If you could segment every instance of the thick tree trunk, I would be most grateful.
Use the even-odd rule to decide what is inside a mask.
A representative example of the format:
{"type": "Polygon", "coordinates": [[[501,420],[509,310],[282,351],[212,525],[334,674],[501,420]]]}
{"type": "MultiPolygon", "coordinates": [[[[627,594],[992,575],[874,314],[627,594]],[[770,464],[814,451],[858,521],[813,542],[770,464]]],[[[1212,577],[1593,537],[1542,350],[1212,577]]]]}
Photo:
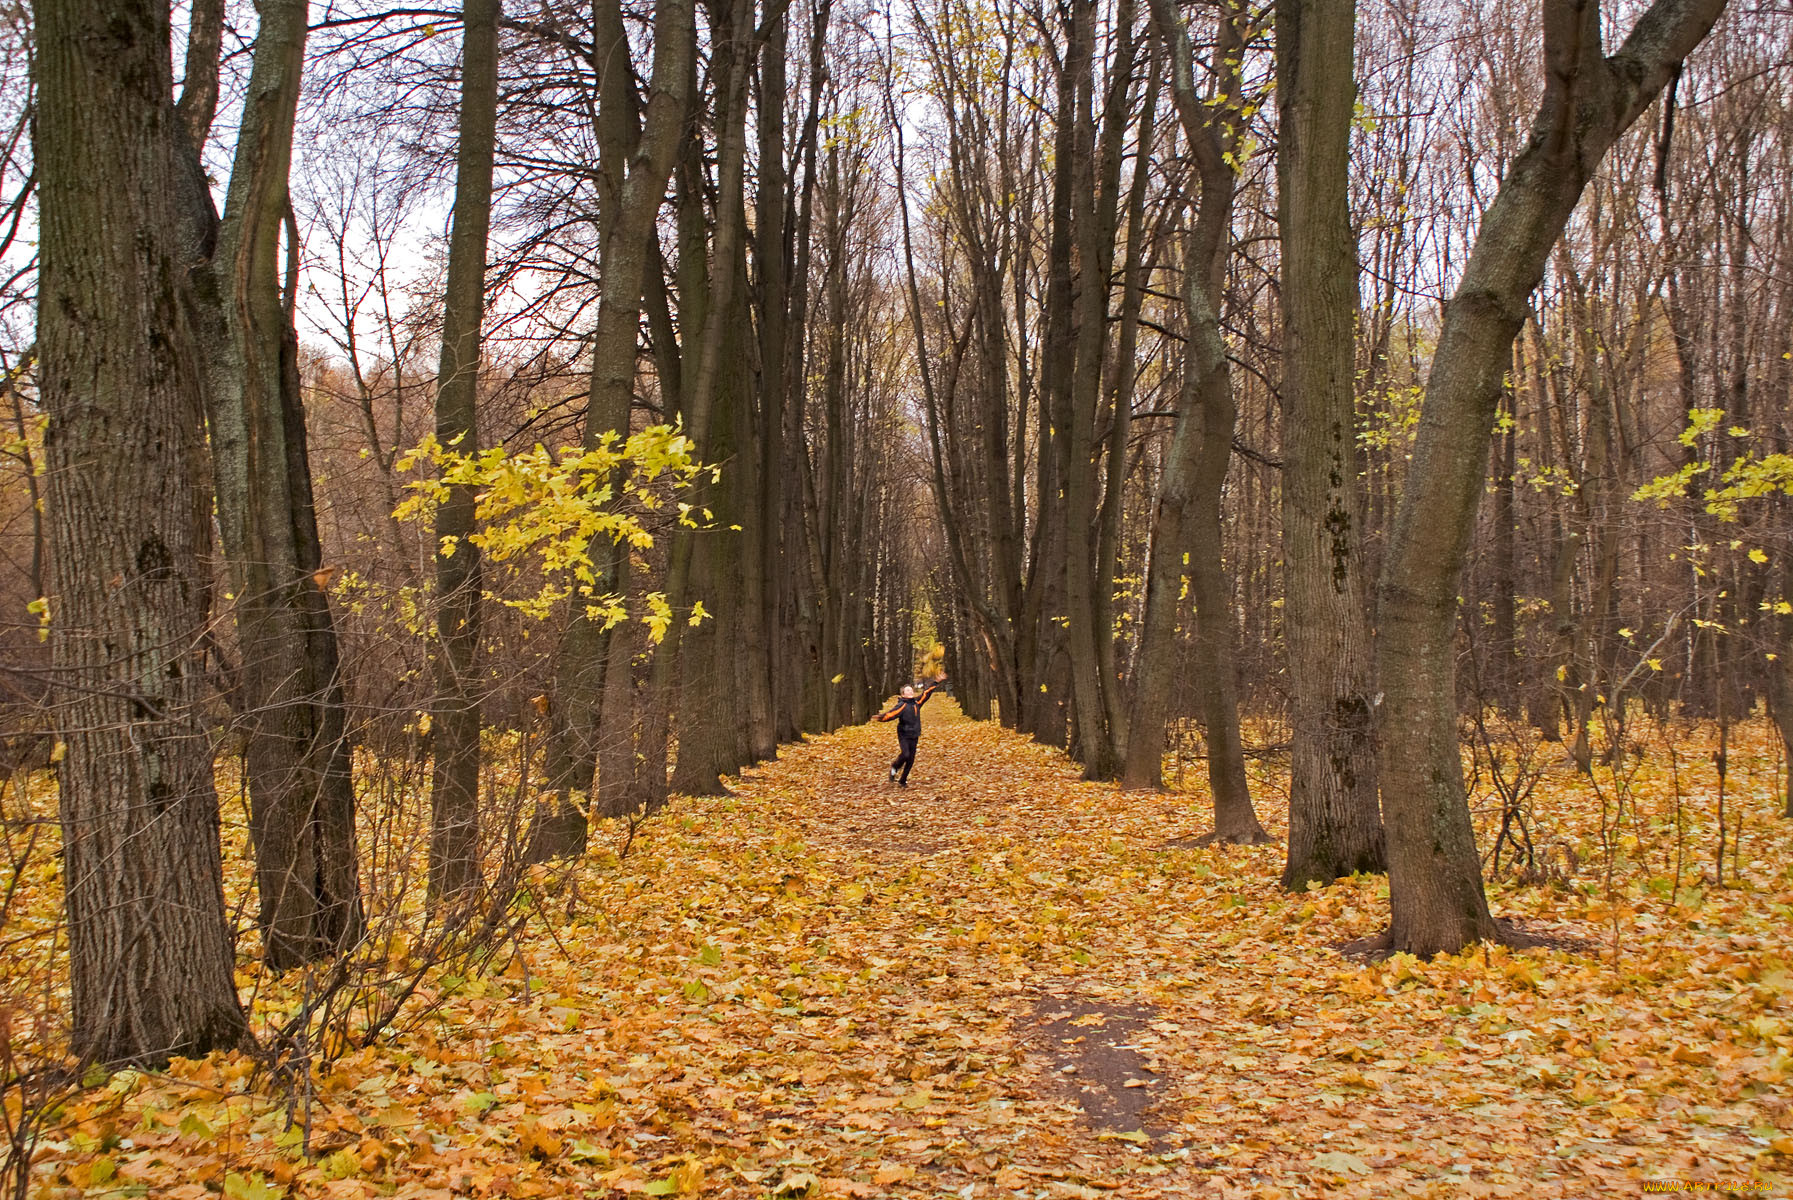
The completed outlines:
{"type": "MultiPolygon", "coordinates": [[[[695,500],[715,514],[714,528],[692,536],[690,594],[703,599],[711,617],[695,627],[682,630],[679,654],[681,660],[676,721],[678,753],[670,784],[672,790],[685,795],[726,794],[721,777],[742,765],[742,738],[750,719],[740,689],[740,658],[747,645],[745,623],[758,618],[741,583],[748,540],[733,529],[758,486],[751,471],[738,471],[702,488],[695,500]]],[[[732,369],[718,376],[704,452],[707,458],[740,467],[751,446],[743,444],[748,375],[732,369]]],[[[737,288],[734,295],[715,297],[721,305],[721,360],[735,364],[745,357],[744,337],[749,325],[744,297],[737,288]]]]}
{"type": "Polygon", "coordinates": [[[1278,196],[1284,279],[1283,551],[1292,733],[1289,845],[1281,884],[1292,891],[1361,871],[1384,871],[1385,853],[1374,758],[1371,658],[1356,442],[1354,326],[1358,301],[1356,246],[1348,209],[1349,139],[1356,92],[1353,76],[1354,0],[1278,0],[1276,33],[1279,115],[1278,196]]]}
{"type": "Polygon", "coordinates": [[[1614,141],[1647,106],[1722,11],[1724,0],[1654,0],[1616,55],[1603,59],[1599,6],[1567,0],[1545,3],[1546,92],[1529,138],[1484,217],[1462,281],[1445,310],[1411,461],[1379,589],[1379,681],[1385,694],[1379,764],[1388,817],[1391,918],[1388,948],[1425,956],[1456,951],[1475,940],[1502,936],[1488,911],[1465,791],[1456,728],[1454,639],[1457,622],[1457,587],[1482,488],[1484,463],[1512,347],[1551,251],[1590,176],[1614,141]]]}
{"type": "Polygon", "coordinates": [[[167,6],[137,1],[61,0],[36,6],[34,153],[39,187],[39,397],[49,420],[45,438],[50,561],[51,646],[64,757],[58,772],[72,1013],[71,1051],[83,1061],[161,1063],[171,1055],[199,1056],[248,1037],[233,978],[234,957],[224,903],[211,743],[202,722],[203,677],[197,655],[209,618],[209,517],[198,350],[185,317],[174,183],[177,171],[167,6]]]}
{"type": "Polygon", "coordinates": [[[332,955],[361,935],[362,919],[354,825],[354,798],[336,633],[320,583],[322,563],[308,462],[293,316],[298,258],[288,190],[293,131],[303,65],[307,14],[305,0],[264,0],[223,224],[202,286],[207,293],[204,357],[211,377],[210,420],[219,524],[231,579],[242,662],[242,712],[249,727],[246,766],[262,933],[269,964],[280,970],[332,955]],[[281,238],[285,232],[287,279],[281,280],[281,238]]]}
{"type": "Polygon", "coordinates": [[[791,266],[787,282],[789,303],[783,358],[783,439],[788,451],[785,467],[771,477],[779,489],[779,541],[785,569],[778,617],[789,638],[775,666],[784,682],[779,694],[779,739],[786,742],[820,726],[819,712],[826,681],[821,673],[820,589],[814,585],[813,535],[815,518],[805,430],[805,405],[799,401],[806,389],[809,286],[818,135],[826,73],[825,45],[832,3],[822,0],[815,10],[808,46],[810,69],[807,107],[798,149],[802,176],[789,197],[784,252],[791,266]]]}
{"type": "Polygon", "coordinates": [[[791,292],[787,227],[788,203],[784,141],[787,88],[788,11],[769,17],[771,27],[760,66],[758,99],[759,163],[755,248],[760,288],[759,358],[760,436],[756,495],[748,501],[751,534],[749,564],[756,593],[748,619],[752,659],[746,675],[751,756],[758,761],[775,758],[780,737],[781,665],[788,651],[779,617],[784,593],[781,509],[785,485],[785,446],[791,292]]]}
{"type": "MultiPolygon", "coordinates": [[[[481,702],[477,663],[481,615],[482,572],[478,549],[468,539],[476,531],[474,488],[455,486],[437,512],[436,588],[438,605],[436,671],[438,691],[434,719],[429,895],[439,901],[477,889],[481,876],[478,851],[481,702]]],[[[497,96],[497,0],[466,0],[463,9],[462,82],[456,182],[435,409],[437,440],[469,455],[479,448],[476,418],[484,302],[485,260],[490,220],[497,96]]]]}

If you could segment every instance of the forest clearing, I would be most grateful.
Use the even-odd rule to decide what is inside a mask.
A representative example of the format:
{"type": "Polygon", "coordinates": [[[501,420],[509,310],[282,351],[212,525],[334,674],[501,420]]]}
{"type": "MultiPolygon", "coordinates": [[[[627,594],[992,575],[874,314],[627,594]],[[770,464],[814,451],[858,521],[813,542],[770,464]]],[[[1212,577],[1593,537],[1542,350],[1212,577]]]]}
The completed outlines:
{"type": "MultiPolygon", "coordinates": [[[[1776,800],[1780,759],[1768,729],[1748,726],[1732,744],[1727,884],[1714,887],[1716,775],[1700,728],[1679,729],[1679,782],[1659,745],[1623,781],[1606,772],[1607,818],[1588,778],[1552,761],[1529,805],[1540,835],[1575,851],[1576,868],[1553,881],[1490,880],[1490,904],[1550,945],[1371,963],[1338,950],[1386,924],[1386,884],[1368,875],[1297,895],[1279,889],[1280,846],[1198,848],[1206,797],[1085,783],[1062,753],[939,708],[907,791],[884,781],[888,731],[866,724],[814,739],[732,781],[734,796],[674,799],[637,831],[626,856],[614,822],[482,978],[429,978],[394,1033],[320,1068],[308,1109],[240,1052],[177,1061],[165,1072],[122,1071],[61,1103],[36,1150],[42,1197],[486,1197],[669,1195],[735,1197],[1619,1196],[1675,1182],[1777,1196],[1793,1181],[1787,1074],[1793,1067],[1792,846],[1776,800]]],[[[245,950],[238,977],[260,1026],[295,1004],[297,976],[274,982],[245,950]]],[[[1255,786],[1273,795],[1287,777],[1268,757],[1255,786]]],[[[230,854],[233,901],[248,887],[244,855],[230,854]]],[[[48,889],[27,894],[35,917],[55,919],[48,889]]]]}

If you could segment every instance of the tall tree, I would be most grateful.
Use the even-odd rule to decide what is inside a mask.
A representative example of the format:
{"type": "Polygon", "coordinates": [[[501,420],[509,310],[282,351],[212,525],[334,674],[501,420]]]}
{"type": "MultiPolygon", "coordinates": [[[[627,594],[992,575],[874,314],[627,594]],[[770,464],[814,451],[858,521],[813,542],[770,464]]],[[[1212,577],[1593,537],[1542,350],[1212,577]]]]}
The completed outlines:
{"type": "Polygon", "coordinates": [[[1112,662],[1113,622],[1105,621],[1111,599],[1098,593],[1098,581],[1112,578],[1112,570],[1097,562],[1103,539],[1078,536],[1098,527],[1099,452],[1095,434],[1105,355],[1109,343],[1108,302],[1117,228],[1121,139],[1128,124],[1131,84],[1136,70],[1133,2],[1120,0],[1115,17],[1116,44],[1100,137],[1096,126],[1094,68],[1096,7],[1092,0],[1073,0],[1068,9],[1069,38],[1063,70],[1071,74],[1071,110],[1057,115],[1069,128],[1070,158],[1054,166],[1068,177],[1074,291],[1059,293],[1068,310],[1055,321],[1068,345],[1063,355],[1051,357],[1047,391],[1054,405],[1048,436],[1063,480],[1063,501],[1049,506],[1054,520],[1064,522],[1066,645],[1076,717],[1076,748],[1088,779],[1115,778],[1126,743],[1127,717],[1120,704],[1119,683],[1105,667],[1112,662]]]}
{"type": "MultiPolygon", "coordinates": [[[[745,299],[740,286],[747,237],[744,192],[748,83],[754,74],[753,0],[716,0],[711,6],[717,166],[714,209],[705,205],[710,189],[702,139],[688,136],[678,171],[681,384],[677,410],[700,455],[721,461],[738,436],[735,419],[745,388],[745,299]]],[[[734,717],[718,720],[715,713],[733,703],[736,588],[732,573],[738,538],[680,528],[673,533],[666,593],[675,617],[656,651],[642,753],[650,803],[665,798],[670,733],[678,729],[675,788],[688,794],[715,794],[722,790],[721,773],[739,764],[734,717]],[[695,597],[715,601],[719,611],[687,638],[687,617],[695,597]]],[[[735,475],[698,490],[697,500],[711,511],[732,514],[735,475]]],[[[744,454],[735,474],[747,470],[753,455],[744,454]]]]}
{"type": "MultiPolygon", "coordinates": [[[[583,436],[587,447],[597,447],[606,436],[627,437],[635,387],[644,296],[659,282],[660,261],[653,235],[685,124],[695,49],[695,18],[692,0],[656,0],[653,59],[645,113],[635,109],[635,82],[619,2],[607,0],[592,9],[603,56],[599,63],[601,98],[598,106],[600,281],[598,319],[591,338],[590,395],[583,436]]],[[[637,751],[630,642],[606,635],[581,604],[575,606],[555,671],[554,724],[548,759],[550,782],[566,805],[574,792],[589,794],[599,751],[598,730],[600,711],[608,717],[599,809],[617,814],[651,796],[653,790],[637,751]],[[619,660],[615,672],[605,671],[610,660],[619,660]]],[[[618,546],[593,545],[595,589],[627,587],[626,556],[618,546]]],[[[563,816],[537,852],[572,853],[585,844],[585,821],[576,813],[563,816]]]]}
{"type": "Polygon", "coordinates": [[[45,438],[51,553],[52,648],[65,759],[58,770],[73,1020],[71,1049],[85,1061],[154,1063],[242,1042],[247,1029],[234,984],[234,954],[224,904],[211,741],[200,719],[204,680],[196,655],[208,621],[210,504],[205,485],[202,382],[184,302],[185,274],[175,202],[177,122],[172,102],[169,8],[158,0],[58,0],[36,6],[36,166],[40,188],[39,389],[50,424],[45,438]]]}
{"type": "Polygon", "coordinates": [[[1184,293],[1187,329],[1177,419],[1155,503],[1146,601],[1124,781],[1135,788],[1159,785],[1173,663],[1171,652],[1186,563],[1194,614],[1200,712],[1209,742],[1209,779],[1215,811],[1214,840],[1249,844],[1268,841],[1250,801],[1239,723],[1230,598],[1223,559],[1221,508],[1237,418],[1228,354],[1221,327],[1232,217],[1237,187],[1236,153],[1244,135],[1246,101],[1240,76],[1248,15],[1244,5],[1231,0],[1217,13],[1213,95],[1203,96],[1195,86],[1192,40],[1172,0],[1151,0],[1154,26],[1168,54],[1173,104],[1195,159],[1198,191],[1194,223],[1185,240],[1184,293]]]}
{"type": "Polygon", "coordinates": [[[743,619],[748,640],[747,687],[750,753],[755,760],[775,757],[779,735],[781,667],[779,614],[782,599],[780,518],[785,484],[786,407],[792,380],[788,372],[791,298],[788,223],[790,218],[785,155],[786,64],[790,25],[787,6],[770,13],[757,84],[759,182],[756,200],[757,236],[753,247],[756,266],[762,413],[756,495],[748,506],[748,547],[744,575],[751,582],[755,600],[743,619]]]}
{"type": "Polygon", "coordinates": [[[1372,739],[1373,697],[1356,431],[1354,330],[1358,301],[1356,245],[1348,205],[1349,142],[1354,102],[1354,0],[1278,0],[1276,12],[1278,218],[1281,228],[1283,343],[1283,527],[1285,618],[1292,726],[1289,844],[1282,886],[1292,889],[1386,866],[1372,739]]]}
{"type": "MultiPolygon", "coordinates": [[[[481,615],[482,572],[478,548],[469,539],[475,531],[475,494],[471,485],[453,486],[437,511],[436,587],[438,603],[436,665],[438,697],[435,707],[429,893],[437,899],[463,894],[479,884],[478,804],[481,711],[477,670],[481,615]]],[[[477,406],[497,113],[497,30],[500,0],[467,0],[463,7],[463,38],[456,181],[435,408],[437,440],[470,455],[478,449],[477,406]]]]}
{"type": "Polygon", "coordinates": [[[1724,0],[1654,0],[1613,55],[1605,56],[1600,6],[1592,0],[1545,0],[1543,7],[1545,85],[1528,141],[1509,167],[1495,199],[1484,214],[1461,281],[1445,309],[1413,452],[1379,588],[1378,680],[1384,691],[1379,766],[1387,806],[1391,917],[1388,948],[1423,955],[1454,952],[1472,941],[1502,937],[1487,907],[1464,785],[1457,735],[1453,636],[1457,622],[1457,588],[1484,481],[1488,447],[1514,342],[1554,245],[1606,151],[1651,103],[1724,9],[1724,0]]]}
{"type": "MultiPolygon", "coordinates": [[[[199,324],[209,385],[209,420],[219,523],[233,596],[241,660],[239,709],[247,726],[246,769],[262,934],[268,962],[279,970],[327,957],[359,936],[362,926],[349,742],[336,632],[326,596],[301,393],[295,313],[299,256],[288,182],[307,28],[306,0],[264,0],[222,222],[209,261],[197,272],[199,324]]],[[[211,198],[201,189],[194,206],[209,216],[211,198]]],[[[189,76],[216,65],[194,63],[189,76]]]]}

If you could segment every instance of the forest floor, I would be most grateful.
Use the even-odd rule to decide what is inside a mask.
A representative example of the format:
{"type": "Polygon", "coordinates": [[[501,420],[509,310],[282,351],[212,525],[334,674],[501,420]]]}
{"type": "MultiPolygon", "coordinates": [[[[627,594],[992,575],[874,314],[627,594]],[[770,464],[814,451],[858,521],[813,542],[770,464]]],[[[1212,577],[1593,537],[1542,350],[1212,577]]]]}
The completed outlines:
{"type": "MultiPolygon", "coordinates": [[[[37,1152],[35,1195],[195,1198],[695,1195],[714,1197],[1614,1196],[1702,1188],[1752,1195],[1793,1194],[1793,934],[1793,824],[1776,816],[1774,754],[1765,734],[1732,743],[1730,811],[1744,838],[1734,884],[1693,886],[1714,855],[1705,747],[1683,747],[1671,785],[1649,757],[1626,785],[1629,815],[1618,821],[1568,767],[1550,766],[1531,802],[1568,880],[1491,885],[1495,911],[1554,941],[1553,949],[1481,949],[1435,962],[1354,960],[1338,948],[1386,924],[1386,882],[1366,877],[1297,896],[1278,890],[1282,847],[1203,848],[1205,795],[1128,793],[1082,782],[1064,756],[936,703],[908,789],[886,783],[890,726],[859,726],[797,746],[734,781],[732,797],[675,800],[618,859],[619,831],[604,829],[578,875],[576,915],[533,925],[505,972],[483,979],[433,981],[427,1020],[340,1058],[316,1084],[308,1156],[283,1100],[236,1054],[175,1063],[166,1073],[123,1072],[66,1102],[37,1152]],[[1683,887],[1663,880],[1679,852],[1683,887]]],[[[1278,833],[1285,785],[1265,767],[1258,808],[1278,833]]]]}

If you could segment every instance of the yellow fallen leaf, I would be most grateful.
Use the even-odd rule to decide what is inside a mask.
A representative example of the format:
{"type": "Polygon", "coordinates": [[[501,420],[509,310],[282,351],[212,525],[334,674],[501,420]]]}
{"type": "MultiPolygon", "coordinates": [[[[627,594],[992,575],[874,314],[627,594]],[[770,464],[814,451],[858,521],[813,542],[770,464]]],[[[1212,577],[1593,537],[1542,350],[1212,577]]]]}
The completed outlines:
{"type": "Polygon", "coordinates": [[[1673,1061],[1689,1065],[1708,1066],[1712,1064],[1712,1056],[1706,1051],[1695,1051],[1684,1045],[1676,1045],[1670,1056],[1673,1061]]]}

